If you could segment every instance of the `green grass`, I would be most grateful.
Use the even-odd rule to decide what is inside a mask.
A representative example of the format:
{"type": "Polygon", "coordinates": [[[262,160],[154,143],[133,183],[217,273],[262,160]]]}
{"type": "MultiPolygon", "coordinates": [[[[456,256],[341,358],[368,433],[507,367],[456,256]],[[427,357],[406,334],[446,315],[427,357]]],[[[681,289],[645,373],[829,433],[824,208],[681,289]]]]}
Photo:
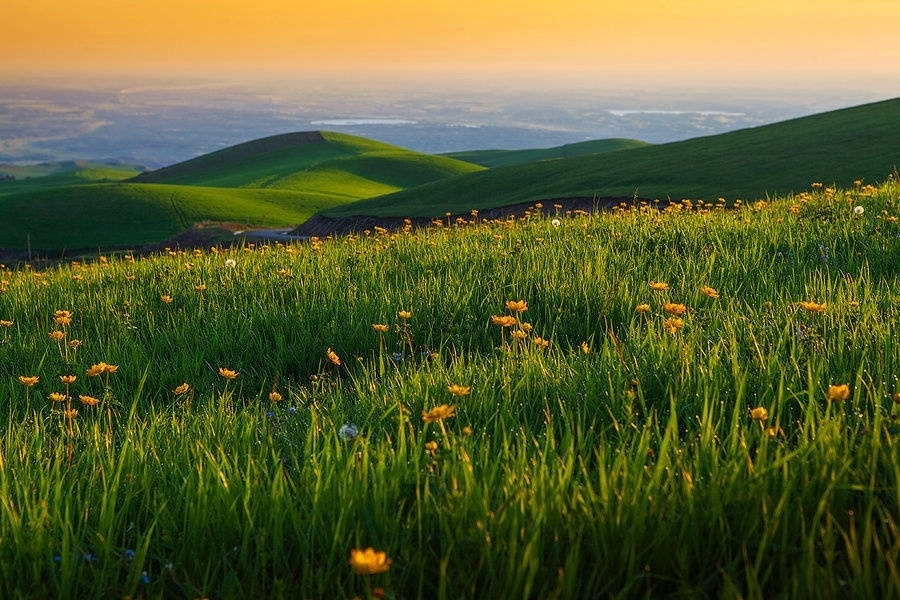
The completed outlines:
{"type": "Polygon", "coordinates": [[[573,197],[636,197],[648,199],[703,199],[710,202],[720,197],[749,200],[807,189],[811,182],[849,186],[857,178],[869,183],[884,181],[900,162],[896,142],[900,134],[900,98],[713,136],[610,153],[546,161],[499,168],[441,181],[326,211],[327,216],[371,215],[380,216],[442,216],[444,212],[460,213],[518,203],[573,197]]]}
{"type": "Polygon", "coordinates": [[[657,212],[651,207],[558,219],[539,217],[315,242],[92,261],[36,273],[26,268],[0,274],[0,588],[8,598],[178,597],[373,598],[378,587],[386,598],[891,598],[900,596],[900,476],[896,395],[900,370],[900,187],[892,180],[884,186],[813,192],[738,208],[657,212]],[[357,576],[348,563],[351,550],[372,547],[392,558],[389,572],[357,576]],[[669,333],[665,303],[684,304],[683,327],[669,333]],[[421,414],[443,404],[455,407],[454,416],[427,424],[421,414]],[[71,432],[61,404],[47,399],[54,392],[73,397],[71,432]],[[850,396],[842,402],[828,401],[829,386],[847,384],[850,396]],[[93,378],[86,372],[101,360],[118,368],[93,378]],[[341,439],[341,426],[353,422],[360,432],[355,439],[341,439]],[[513,315],[514,328],[491,324],[498,315],[513,315]],[[526,300],[527,311],[511,313],[508,300],[526,300]],[[826,304],[824,312],[805,311],[803,301],[826,304]],[[39,376],[34,388],[19,384],[18,376],[39,376]],[[764,422],[748,417],[753,408],[767,409],[764,422]],[[470,387],[467,395],[451,395],[451,384],[470,387]],[[220,367],[238,371],[233,381],[219,376],[220,367]],[[93,408],[79,403],[81,394],[100,400],[93,408]],[[705,284],[719,290],[717,300],[700,292],[705,284]],[[651,291],[651,280],[668,283],[668,291],[651,291]],[[520,343],[509,332],[530,329],[520,343]],[[78,376],[67,388],[58,376],[78,376]]]}
{"type": "Polygon", "coordinates": [[[140,173],[140,168],[132,165],[103,164],[80,161],[70,161],[58,163],[45,163],[34,165],[0,165],[0,178],[8,175],[14,177],[14,181],[0,180],[0,198],[6,195],[17,194],[29,191],[72,185],[80,185],[88,183],[115,182],[130,178],[140,173]]]}
{"type": "Polygon", "coordinates": [[[204,221],[234,222],[247,226],[278,227],[304,221],[318,211],[341,202],[341,198],[318,189],[303,193],[286,190],[246,188],[215,188],[192,186],[124,183],[70,186],[8,196],[1,200],[8,216],[0,223],[0,248],[26,248],[29,244],[34,251],[45,252],[95,250],[114,247],[138,248],[168,238],[204,221]]]}
{"type": "Polygon", "coordinates": [[[523,164],[536,161],[597,154],[641,147],[649,145],[648,143],[637,140],[612,138],[574,143],[549,148],[535,149],[509,150],[476,150],[446,153],[445,156],[477,164],[490,168],[523,164]]]}

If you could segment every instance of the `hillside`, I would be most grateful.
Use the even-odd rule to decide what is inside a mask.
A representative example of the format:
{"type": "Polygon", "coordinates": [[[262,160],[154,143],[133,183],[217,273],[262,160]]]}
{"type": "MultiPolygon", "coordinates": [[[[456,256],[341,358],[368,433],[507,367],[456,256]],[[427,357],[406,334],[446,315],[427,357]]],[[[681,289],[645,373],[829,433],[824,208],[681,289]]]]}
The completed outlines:
{"type": "Polygon", "coordinates": [[[900,98],[713,136],[610,153],[544,161],[491,169],[324,211],[326,217],[369,215],[385,217],[406,216],[442,216],[445,212],[464,213],[474,208],[480,209],[566,197],[617,197],[714,199],[718,197],[752,199],[806,189],[815,181],[846,186],[858,179],[868,183],[886,179],[900,160],[900,98]]]}
{"type": "Polygon", "coordinates": [[[290,227],[304,221],[318,211],[364,198],[386,194],[446,177],[482,170],[480,166],[450,158],[423,154],[358,137],[327,132],[306,132],[273,136],[241,144],[162,169],[133,176],[138,170],[110,173],[95,168],[49,170],[27,181],[0,182],[0,204],[8,216],[0,223],[0,249],[52,251],[106,248],[115,246],[138,247],[167,239],[201,222],[231,222],[246,227],[290,227]]]}
{"type": "Polygon", "coordinates": [[[547,148],[512,150],[492,149],[455,152],[447,153],[443,155],[449,157],[473,163],[490,168],[523,164],[530,162],[612,152],[651,145],[639,140],[613,138],[609,139],[592,140],[547,148]]]}

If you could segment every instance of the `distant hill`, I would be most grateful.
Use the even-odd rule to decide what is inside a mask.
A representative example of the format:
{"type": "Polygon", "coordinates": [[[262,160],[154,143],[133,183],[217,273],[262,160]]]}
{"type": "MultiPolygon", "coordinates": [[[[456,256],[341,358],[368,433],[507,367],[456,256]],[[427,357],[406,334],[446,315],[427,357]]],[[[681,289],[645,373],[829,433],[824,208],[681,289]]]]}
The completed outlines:
{"type": "Polygon", "coordinates": [[[447,212],[458,213],[519,203],[570,197],[615,197],[716,199],[752,199],[808,189],[813,181],[850,186],[856,178],[866,182],[884,181],[900,161],[900,98],[712,136],[609,153],[542,161],[491,169],[323,211],[323,215],[333,217],[368,215],[388,217],[439,216],[447,212]]]}
{"type": "Polygon", "coordinates": [[[0,196],[31,190],[52,187],[90,183],[119,181],[133,177],[143,171],[143,167],[136,165],[87,161],[64,161],[26,165],[12,165],[0,164],[0,196]]]}
{"type": "Polygon", "coordinates": [[[523,164],[537,161],[605,153],[651,145],[646,142],[630,139],[611,138],[611,139],[592,140],[548,148],[536,149],[507,150],[495,149],[454,152],[442,154],[445,156],[469,162],[490,168],[523,164]]]}
{"type": "Polygon", "coordinates": [[[139,174],[137,169],[103,178],[100,170],[47,170],[43,175],[26,181],[0,181],[0,205],[6,217],[0,222],[0,248],[46,250],[100,248],[115,246],[139,247],[174,236],[201,222],[230,222],[246,227],[290,227],[302,222],[318,211],[345,203],[483,169],[483,167],[455,159],[419,153],[359,137],[327,132],[306,132],[274,136],[244,143],[158,170],[139,174]]]}

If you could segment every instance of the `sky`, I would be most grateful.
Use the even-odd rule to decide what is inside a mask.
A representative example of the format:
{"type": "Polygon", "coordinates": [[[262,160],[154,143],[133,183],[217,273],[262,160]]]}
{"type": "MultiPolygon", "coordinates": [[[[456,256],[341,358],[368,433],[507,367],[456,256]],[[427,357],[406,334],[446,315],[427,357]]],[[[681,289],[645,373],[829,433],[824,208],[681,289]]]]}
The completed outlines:
{"type": "Polygon", "coordinates": [[[577,80],[582,77],[660,78],[682,83],[695,80],[748,81],[756,79],[819,80],[897,79],[900,74],[900,2],[893,0],[569,0],[3,0],[3,34],[0,38],[0,69],[15,74],[65,74],[206,75],[210,77],[328,75],[368,77],[412,75],[442,77],[466,76],[496,78],[534,77],[577,80]]]}

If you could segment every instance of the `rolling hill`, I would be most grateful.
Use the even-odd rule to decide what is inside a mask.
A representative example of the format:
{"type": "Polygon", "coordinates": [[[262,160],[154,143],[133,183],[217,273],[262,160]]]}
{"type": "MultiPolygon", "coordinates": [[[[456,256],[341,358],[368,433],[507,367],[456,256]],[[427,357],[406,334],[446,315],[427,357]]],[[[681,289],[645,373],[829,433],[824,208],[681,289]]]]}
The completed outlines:
{"type": "Polygon", "coordinates": [[[0,192],[0,205],[7,216],[0,224],[0,248],[45,250],[105,248],[117,246],[138,247],[160,241],[180,233],[202,221],[233,222],[255,227],[289,227],[304,221],[318,211],[363,198],[386,194],[446,177],[482,170],[480,166],[450,158],[424,154],[353,136],[324,132],[308,132],[274,136],[248,142],[151,172],[103,178],[67,173],[52,173],[28,181],[2,182],[7,192],[0,192]]]}
{"type": "Polygon", "coordinates": [[[524,164],[530,162],[611,152],[647,146],[651,144],[639,140],[612,138],[610,139],[591,140],[542,149],[532,149],[510,150],[495,149],[453,152],[442,155],[473,163],[490,168],[524,164]]]}
{"type": "Polygon", "coordinates": [[[712,136],[609,153],[543,161],[497,168],[427,184],[420,187],[322,211],[324,216],[335,218],[364,215],[380,217],[427,217],[529,202],[572,197],[615,197],[716,199],[753,199],[807,189],[813,181],[849,186],[856,178],[868,183],[886,179],[900,161],[900,99],[894,99],[712,136]]]}

